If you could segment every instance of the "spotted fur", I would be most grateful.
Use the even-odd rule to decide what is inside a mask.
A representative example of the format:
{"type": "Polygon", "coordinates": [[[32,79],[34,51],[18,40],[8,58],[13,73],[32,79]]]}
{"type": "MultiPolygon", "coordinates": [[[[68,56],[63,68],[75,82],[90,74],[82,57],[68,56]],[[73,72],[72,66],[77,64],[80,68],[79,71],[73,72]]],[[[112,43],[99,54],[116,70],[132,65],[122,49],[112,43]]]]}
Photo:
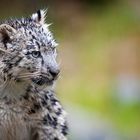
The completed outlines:
{"type": "Polygon", "coordinates": [[[39,10],[29,18],[13,19],[7,20],[0,23],[0,140],[67,140],[66,136],[68,130],[66,118],[66,113],[60,103],[56,96],[53,90],[53,86],[59,74],[59,67],[56,61],[56,55],[57,57],[56,48],[57,44],[54,39],[52,33],[48,30],[49,25],[45,23],[45,11],[39,10]]]}

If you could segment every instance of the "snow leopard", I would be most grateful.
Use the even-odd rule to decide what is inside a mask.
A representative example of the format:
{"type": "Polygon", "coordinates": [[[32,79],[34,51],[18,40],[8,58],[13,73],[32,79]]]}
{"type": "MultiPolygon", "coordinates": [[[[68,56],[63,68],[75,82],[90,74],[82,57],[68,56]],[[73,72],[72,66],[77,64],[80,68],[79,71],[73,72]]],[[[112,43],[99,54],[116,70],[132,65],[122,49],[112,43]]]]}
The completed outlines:
{"type": "Polygon", "coordinates": [[[0,22],[0,140],[67,140],[68,129],[67,118],[67,114],[61,104],[54,91],[54,87],[55,83],[59,76],[60,70],[59,65],[57,62],[57,47],[58,45],[55,40],[52,33],[49,29],[49,24],[45,23],[46,17],[46,10],[39,10],[30,16],[25,18],[13,19],[13,18],[6,20],[0,22]]]}

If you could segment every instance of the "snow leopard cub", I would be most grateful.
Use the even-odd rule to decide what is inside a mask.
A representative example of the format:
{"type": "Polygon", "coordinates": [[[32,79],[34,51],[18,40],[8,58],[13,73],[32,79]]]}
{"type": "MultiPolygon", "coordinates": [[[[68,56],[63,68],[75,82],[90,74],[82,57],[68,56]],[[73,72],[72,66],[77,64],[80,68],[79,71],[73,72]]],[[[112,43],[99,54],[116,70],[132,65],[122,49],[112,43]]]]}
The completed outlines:
{"type": "Polygon", "coordinates": [[[62,107],[53,90],[53,86],[59,74],[59,69],[58,65],[56,61],[56,48],[57,44],[54,39],[52,34],[48,28],[49,25],[45,23],[45,14],[46,14],[44,10],[39,10],[30,17],[29,18],[13,19],[7,20],[0,23],[0,140],[67,140],[66,136],[67,134],[68,126],[67,128],[66,114],[62,107]]]}

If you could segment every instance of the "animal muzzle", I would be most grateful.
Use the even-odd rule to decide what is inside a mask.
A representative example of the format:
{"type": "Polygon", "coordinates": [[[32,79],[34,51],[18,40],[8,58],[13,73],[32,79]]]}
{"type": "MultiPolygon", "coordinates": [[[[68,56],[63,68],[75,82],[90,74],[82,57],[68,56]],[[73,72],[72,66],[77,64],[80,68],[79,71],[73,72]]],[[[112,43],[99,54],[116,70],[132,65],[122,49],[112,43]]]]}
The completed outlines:
{"type": "Polygon", "coordinates": [[[39,76],[32,78],[32,80],[35,84],[40,85],[40,86],[45,84],[48,85],[52,85],[55,80],[57,80],[58,76],[59,76],[60,70],[59,69],[55,69],[51,70],[53,69],[48,69],[47,73],[41,73],[39,76]]]}

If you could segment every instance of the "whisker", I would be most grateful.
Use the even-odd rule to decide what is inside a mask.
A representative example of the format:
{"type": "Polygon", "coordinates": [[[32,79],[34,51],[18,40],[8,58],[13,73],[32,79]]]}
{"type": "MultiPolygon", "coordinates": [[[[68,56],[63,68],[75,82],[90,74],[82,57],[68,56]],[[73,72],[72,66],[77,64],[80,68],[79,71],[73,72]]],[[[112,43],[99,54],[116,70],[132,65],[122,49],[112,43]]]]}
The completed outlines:
{"type": "Polygon", "coordinates": [[[1,85],[0,86],[2,90],[2,91],[6,89],[6,88],[9,83],[9,81],[6,81],[1,85]]]}
{"type": "Polygon", "coordinates": [[[6,80],[1,81],[2,83],[1,82],[0,87],[4,87],[8,84],[8,80],[6,76],[5,79],[6,80]]]}
{"type": "Polygon", "coordinates": [[[26,76],[18,76],[18,79],[28,79],[32,78],[36,76],[41,76],[39,75],[30,75],[26,76]]]}
{"type": "Polygon", "coordinates": [[[42,75],[43,76],[50,75],[46,73],[36,72],[34,73],[27,73],[17,75],[19,76],[41,76],[42,75]]]}
{"type": "Polygon", "coordinates": [[[3,53],[7,53],[11,55],[12,53],[8,51],[1,48],[0,47],[0,51],[5,52],[3,53]]]}
{"type": "Polygon", "coordinates": [[[36,73],[29,73],[19,74],[18,77],[21,76],[35,76],[41,74],[38,72],[34,72],[36,73]]]}

